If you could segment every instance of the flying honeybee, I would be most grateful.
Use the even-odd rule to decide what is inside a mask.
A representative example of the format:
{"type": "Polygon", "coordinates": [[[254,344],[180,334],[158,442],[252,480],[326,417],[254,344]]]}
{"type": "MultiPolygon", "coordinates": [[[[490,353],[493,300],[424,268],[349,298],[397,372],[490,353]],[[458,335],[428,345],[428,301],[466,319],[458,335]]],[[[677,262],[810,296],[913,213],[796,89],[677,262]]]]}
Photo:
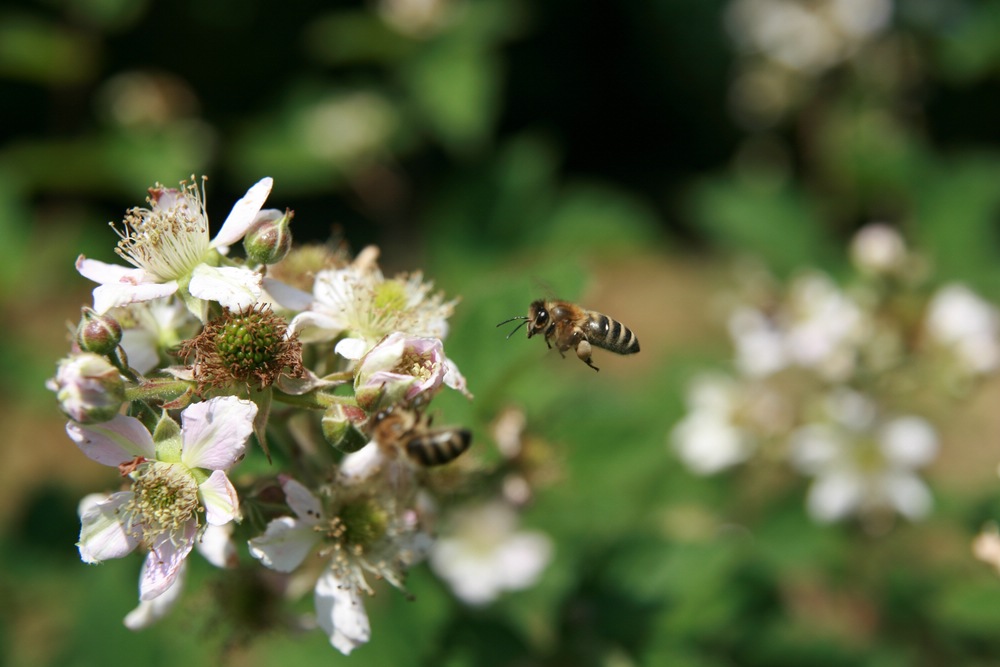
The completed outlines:
{"type": "Polygon", "coordinates": [[[516,320],[524,320],[507,335],[508,340],[521,326],[527,324],[527,338],[542,333],[549,348],[554,345],[563,357],[566,350],[573,348],[580,359],[596,371],[600,370],[591,361],[592,347],[594,346],[624,355],[637,353],[640,349],[638,339],[630,329],[621,323],[601,313],[585,309],[567,301],[555,300],[536,300],[530,304],[528,315],[515,317],[499,323],[498,327],[516,320]]]}
{"type": "Polygon", "coordinates": [[[471,434],[469,430],[461,428],[452,428],[430,429],[431,419],[418,408],[414,407],[396,405],[380,412],[373,417],[371,435],[381,447],[402,449],[410,459],[419,464],[428,467],[446,464],[454,460],[469,448],[471,441],[471,434]]]}

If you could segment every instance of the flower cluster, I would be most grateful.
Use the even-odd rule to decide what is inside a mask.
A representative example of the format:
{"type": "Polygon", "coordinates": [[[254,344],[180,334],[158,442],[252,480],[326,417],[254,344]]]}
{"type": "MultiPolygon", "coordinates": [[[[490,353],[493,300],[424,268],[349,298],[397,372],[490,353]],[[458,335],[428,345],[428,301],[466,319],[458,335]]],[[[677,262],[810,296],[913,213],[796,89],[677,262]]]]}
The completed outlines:
{"type": "Polygon", "coordinates": [[[378,248],[365,248],[352,259],[343,249],[291,247],[291,211],[261,210],[273,184],[265,177],[237,202],[216,237],[210,238],[203,183],[182,182],[179,188],[152,187],[146,207],[130,209],[121,225],[116,252],[131,268],[79,257],[78,272],[98,283],[74,337],[72,349],[48,384],[69,420],[65,430],[87,457],[118,470],[121,489],[87,496],[80,504],[80,558],[95,564],[139,550],[146,554],[139,585],[140,604],[124,621],[135,630],[161,618],[179,598],[189,553],[197,548],[214,566],[234,567],[243,559],[290,576],[313,576],[316,622],[345,655],[370,639],[363,597],[374,592],[372,578],[403,590],[408,569],[435,553],[434,566],[462,599],[479,604],[503,591],[530,585],[547,561],[550,547],[544,536],[514,533],[514,505],[490,512],[498,526],[490,546],[500,554],[491,562],[510,569],[504,579],[470,593],[470,578],[480,577],[481,569],[442,567],[459,542],[447,541],[435,552],[433,531],[447,499],[429,466],[445,468],[453,486],[470,486],[455,479],[482,473],[462,455],[471,443],[466,429],[429,429],[429,404],[440,391],[455,390],[471,399],[464,376],[445,352],[443,341],[454,306],[417,273],[386,278],[378,267],[378,248]],[[230,477],[246,457],[266,456],[274,473],[230,477]],[[244,254],[238,259],[229,250],[242,240],[244,254]]]}
{"type": "Polygon", "coordinates": [[[926,262],[909,250],[897,232],[884,224],[873,224],[859,231],[850,248],[856,276],[846,289],[818,271],[799,274],[784,288],[763,272],[744,276],[745,295],[732,307],[727,324],[733,345],[735,374],[715,373],[695,377],[687,393],[687,414],[672,428],[670,443],[683,462],[697,474],[712,474],[756,458],[783,462],[813,479],[806,505],[817,521],[834,521],[858,514],[868,525],[895,512],[911,520],[924,516],[932,506],[930,492],[915,470],[933,461],[939,446],[931,415],[940,398],[965,393],[979,380],[997,370],[1000,351],[1000,311],[964,285],[950,284],[927,290],[926,262]]]}
{"type": "Polygon", "coordinates": [[[738,116],[753,126],[770,125],[809,98],[812,85],[825,73],[850,60],[866,57],[866,52],[873,52],[875,59],[880,57],[878,47],[891,27],[894,3],[890,0],[730,0],[725,12],[725,26],[737,50],[741,54],[731,92],[731,99],[738,116]]]}

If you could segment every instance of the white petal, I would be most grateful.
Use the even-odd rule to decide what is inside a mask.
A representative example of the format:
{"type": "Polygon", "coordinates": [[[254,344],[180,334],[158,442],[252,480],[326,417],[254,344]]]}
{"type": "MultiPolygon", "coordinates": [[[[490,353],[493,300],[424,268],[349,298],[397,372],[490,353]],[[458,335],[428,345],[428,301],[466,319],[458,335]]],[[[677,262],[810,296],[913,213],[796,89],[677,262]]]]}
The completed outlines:
{"type": "Polygon", "coordinates": [[[843,518],[858,508],[864,497],[864,481],[857,475],[846,473],[833,473],[818,478],[810,488],[807,504],[810,514],[816,519],[823,522],[835,521],[843,518]]]}
{"type": "Polygon", "coordinates": [[[893,507],[910,520],[917,520],[927,515],[932,508],[933,502],[930,492],[922,480],[916,476],[908,473],[896,473],[885,476],[883,490],[893,507]]]}
{"type": "MultiPolygon", "coordinates": [[[[181,565],[172,584],[159,596],[151,600],[140,601],[139,605],[124,618],[124,625],[131,630],[136,631],[148,627],[166,615],[176,603],[182,591],[186,572],[185,564],[181,565]]],[[[147,559],[144,563],[140,577],[144,578],[147,559]]]]}
{"type": "Polygon", "coordinates": [[[444,384],[459,391],[470,399],[474,397],[468,392],[466,380],[458,369],[456,364],[451,359],[445,358],[445,370],[443,380],[444,384]]]}
{"type": "Polygon", "coordinates": [[[750,436],[728,422],[717,417],[715,413],[697,411],[691,413],[675,426],[671,434],[671,440],[673,447],[681,459],[693,472],[703,475],[711,475],[743,462],[749,458],[755,449],[755,442],[750,436]]]}
{"type": "Polygon", "coordinates": [[[926,464],[933,460],[937,452],[938,446],[937,436],[932,426],[925,419],[910,416],[893,419],[883,426],[879,435],[879,440],[883,451],[890,463],[909,468],[915,468],[926,464]]]}
{"type": "Polygon", "coordinates": [[[302,343],[323,342],[331,340],[341,333],[344,328],[341,319],[312,311],[306,311],[295,316],[291,321],[288,328],[289,334],[297,334],[302,343]]]}
{"type": "Polygon", "coordinates": [[[459,538],[442,538],[435,543],[431,551],[430,564],[434,571],[449,584],[456,596],[468,605],[482,605],[494,601],[500,592],[499,574],[492,551],[484,552],[471,548],[467,542],[459,538]]]}
{"type": "Polygon", "coordinates": [[[313,296],[309,293],[291,286],[269,277],[264,277],[263,282],[263,288],[265,291],[278,306],[287,310],[298,311],[303,311],[310,307],[313,301],[313,296]]]}
{"type": "Polygon", "coordinates": [[[223,526],[208,524],[194,544],[196,548],[203,557],[218,568],[232,568],[238,565],[239,557],[235,546],[231,539],[233,523],[229,523],[223,526]]]}
{"type": "Polygon", "coordinates": [[[213,267],[206,264],[200,264],[194,269],[189,286],[189,291],[192,296],[205,301],[215,301],[224,307],[234,311],[242,311],[257,303],[262,293],[262,275],[244,267],[213,267]]]}
{"type": "Polygon", "coordinates": [[[291,572],[300,565],[315,545],[319,542],[320,536],[313,528],[314,523],[299,521],[290,517],[280,517],[269,522],[263,535],[252,539],[248,542],[250,554],[259,560],[267,567],[282,572],[291,572]]]}
{"type": "Polygon", "coordinates": [[[816,473],[824,470],[835,462],[845,457],[845,452],[850,446],[837,431],[828,425],[820,424],[812,424],[800,428],[793,433],[790,438],[790,455],[793,465],[801,471],[809,473],[816,473]]]}
{"type": "Polygon", "coordinates": [[[118,512],[123,505],[132,499],[133,494],[129,492],[118,492],[109,497],[102,494],[90,494],[81,501],[79,508],[81,523],[80,540],[77,544],[82,560],[87,563],[98,563],[104,560],[122,557],[135,549],[138,544],[137,540],[125,531],[118,517],[118,512]]]}
{"type": "Polygon", "coordinates": [[[115,307],[125,306],[129,304],[148,301],[169,296],[177,292],[178,284],[175,280],[162,283],[156,283],[150,282],[134,284],[130,282],[115,282],[103,284],[93,290],[94,310],[102,314],[115,307]]]}
{"type": "Polygon", "coordinates": [[[258,409],[255,403],[230,396],[225,396],[194,404],[185,409],[181,414],[183,445],[181,459],[187,466],[216,470],[227,470],[243,457],[247,440],[253,431],[253,422],[258,409]]]}
{"type": "Polygon", "coordinates": [[[319,499],[306,487],[290,477],[282,476],[281,483],[287,501],[290,507],[300,519],[307,523],[315,524],[322,517],[322,509],[319,499]]]}
{"type": "Polygon", "coordinates": [[[356,360],[362,358],[371,346],[365,340],[357,338],[344,338],[335,345],[335,352],[347,359],[352,360],[356,360]]]}
{"type": "Polygon", "coordinates": [[[155,447],[151,435],[138,419],[123,415],[118,415],[110,421],[98,424],[84,425],[72,421],[67,423],[66,430],[69,436],[89,458],[105,465],[114,467],[140,456],[151,460],[155,458],[155,447]]]}
{"type": "Polygon", "coordinates": [[[206,481],[199,485],[199,496],[206,511],[205,519],[209,525],[221,526],[240,518],[238,494],[223,470],[215,470],[206,481]]]}
{"type": "Polygon", "coordinates": [[[122,282],[136,284],[147,282],[146,273],[141,269],[106,263],[98,260],[88,259],[81,254],[76,261],[76,268],[81,275],[94,282],[102,284],[122,282]]]}
{"type": "Polygon", "coordinates": [[[213,248],[225,248],[236,243],[245,235],[270,193],[273,183],[273,178],[265,177],[249,188],[246,194],[236,202],[223,225],[211,244],[213,248]]]}
{"type": "Polygon", "coordinates": [[[188,554],[192,550],[197,530],[197,522],[191,519],[180,534],[165,534],[155,543],[147,557],[141,572],[139,587],[141,600],[151,600],[164,594],[174,584],[188,554]]]}
{"type": "Polygon", "coordinates": [[[368,642],[370,638],[370,624],[359,593],[350,588],[344,587],[331,571],[327,570],[320,577],[316,584],[315,593],[315,604],[318,623],[329,636],[331,644],[344,655],[350,654],[352,650],[368,642]]]}
{"type": "Polygon", "coordinates": [[[127,355],[129,366],[141,374],[145,374],[154,369],[160,362],[159,354],[157,348],[157,337],[154,332],[141,328],[129,328],[122,332],[121,346],[127,355]]]}
{"type": "Polygon", "coordinates": [[[381,448],[373,441],[357,451],[349,454],[342,459],[339,472],[343,482],[348,485],[361,482],[372,477],[380,470],[386,459],[381,448]]]}
{"type": "Polygon", "coordinates": [[[503,585],[507,590],[518,590],[532,586],[551,558],[552,550],[552,542],[545,534],[536,532],[525,532],[510,536],[501,546],[497,558],[503,585]]]}

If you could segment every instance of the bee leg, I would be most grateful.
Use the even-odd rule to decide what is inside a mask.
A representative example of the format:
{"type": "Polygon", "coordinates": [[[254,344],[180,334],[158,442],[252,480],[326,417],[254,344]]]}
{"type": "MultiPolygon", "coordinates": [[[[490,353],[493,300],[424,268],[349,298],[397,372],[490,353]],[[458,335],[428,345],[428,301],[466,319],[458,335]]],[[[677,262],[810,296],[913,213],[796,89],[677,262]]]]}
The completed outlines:
{"type": "Polygon", "coordinates": [[[594,365],[591,360],[592,349],[588,340],[583,339],[578,342],[576,349],[577,356],[589,366],[599,372],[599,368],[594,365]]]}

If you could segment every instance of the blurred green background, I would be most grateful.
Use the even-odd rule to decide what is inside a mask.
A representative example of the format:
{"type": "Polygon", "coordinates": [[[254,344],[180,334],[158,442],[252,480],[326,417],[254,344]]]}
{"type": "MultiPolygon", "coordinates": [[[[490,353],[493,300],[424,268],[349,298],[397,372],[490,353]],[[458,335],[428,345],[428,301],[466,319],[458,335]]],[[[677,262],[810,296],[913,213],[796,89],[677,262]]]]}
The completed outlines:
{"type": "Polygon", "coordinates": [[[1000,577],[972,557],[968,543],[986,520],[1000,518],[998,384],[990,382],[943,425],[944,450],[929,474],[937,506],[932,518],[873,539],[851,525],[817,526],[802,507],[807,480],[752,471],[703,479],[685,472],[667,446],[667,433],[681,415],[684,383],[700,368],[723,364],[730,354],[712,295],[730,284],[733,257],[754,255],[781,277],[807,265],[843,275],[846,243],[856,228],[875,219],[894,223],[932,261],[937,281],[963,280],[993,300],[1000,290],[1000,2],[974,1],[627,0],[587,3],[558,0],[402,0],[271,3],[260,0],[157,3],[138,0],[14,0],[0,10],[0,284],[8,326],[0,331],[5,457],[0,473],[0,665],[264,665],[349,660],[358,665],[853,665],[988,665],[1000,662],[1000,577]],[[440,399],[446,420],[472,426],[481,457],[495,457],[488,425],[505,406],[524,409],[530,434],[550,444],[561,472],[525,513],[525,524],[555,538],[556,555],[539,585],[479,610],[462,607],[423,565],[411,573],[412,602],[385,586],[369,603],[374,639],[347,659],[335,652],[318,630],[295,636],[263,630],[243,645],[212,601],[216,574],[196,561],[182,607],[153,629],[131,634],[120,620],[135,604],[138,557],[88,568],[78,560],[76,503],[83,494],[114,486],[114,474],[84,458],[63,434],[63,420],[44,387],[91,286],[72,267],[78,253],[110,261],[115,238],[109,227],[157,181],[170,185],[192,174],[208,174],[208,212],[217,225],[248,186],[266,174],[276,178],[269,206],[294,208],[296,239],[314,242],[341,235],[355,249],[377,242],[386,271],[422,269],[446,294],[462,296],[446,344],[477,400],[440,399]],[[494,328],[542,295],[570,298],[626,322],[643,343],[639,357],[595,356],[600,374],[494,328]],[[804,6],[821,18],[769,33],[754,27],[804,6]]]}

